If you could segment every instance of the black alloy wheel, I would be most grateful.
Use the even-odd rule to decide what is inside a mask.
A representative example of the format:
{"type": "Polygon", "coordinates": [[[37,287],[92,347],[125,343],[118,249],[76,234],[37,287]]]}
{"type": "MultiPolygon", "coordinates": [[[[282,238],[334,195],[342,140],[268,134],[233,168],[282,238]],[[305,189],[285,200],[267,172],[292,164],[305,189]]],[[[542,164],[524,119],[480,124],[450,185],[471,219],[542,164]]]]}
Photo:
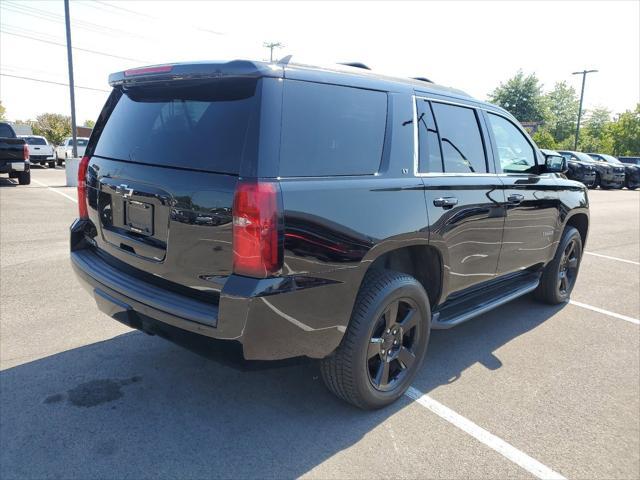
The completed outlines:
{"type": "Polygon", "coordinates": [[[419,343],[420,332],[417,326],[418,313],[416,303],[411,298],[403,298],[394,301],[389,305],[377,321],[373,328],[367,353],[367,363],[370,383],[378,390],[385,391],[392,389],[402,380],[416,360],[415,348],[419,343]]]}
{"type": "Polygon", "coordinates": [[[563,252],[560,262],[560,267],[558,270],[558,288],[560,295],[565,296],[570,292],[577,277],[579,261],[578,254],[579,249],[577,245],[577,240],[573,237],[566,246],[563,252]]]}
{"type": "Polygon", "coordinates": [[[413,277],[404,273],[389,270],[375,269],[367,273],[359,291],[347,329],[339,347],[330,355],[322,360],[320,365],[322,377],[328,389],[340,398],[362,409],[377,409],[393,403],[408,389],[422,365],[426,352],[430,334],[431,315],[429,298],[422,284],[413,277]]]}

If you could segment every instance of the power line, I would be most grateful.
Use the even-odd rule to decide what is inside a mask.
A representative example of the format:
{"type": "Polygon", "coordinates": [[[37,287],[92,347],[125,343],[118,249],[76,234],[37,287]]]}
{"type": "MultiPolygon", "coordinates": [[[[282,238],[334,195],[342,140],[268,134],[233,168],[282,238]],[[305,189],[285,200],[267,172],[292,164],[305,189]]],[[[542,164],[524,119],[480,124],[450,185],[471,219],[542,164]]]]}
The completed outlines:
{"type": "MultiPolygon", "coordinates": [[[[99,55],[141,63],[153,63],[146,60],[142,60],[133,58],[116,55],[80,47],[73,47],[74,50],[76,50],[99,55]]],[[[0,29],[0,32],[5,34],[29,39],[45,43],[59,46],[66,47],[65,43],[61,43],[49,40],[41,39],[36,37],[15,33],[9,32],[5,30],[0,29]]]]}
{"type": "MultiPolygon", "coordinates": [[[[57,82],[48,80],[44,80],[30,77],[0,73],[0,76],[4,76],[14,78],[28,80],[43,83],[53,84],[63,86],[69,86],[69,83],[57,82]]],[[[95,91],[110,93],[110,90],[101,89],[83,86],[75,85],[75,88],[88,90],[95,91]]]]}
{"type": "MultiPolygon", "coordinates": [[[[56,23],[64,22],[64,16],[29,6],[4,1],[3,6],[12,12],[34,17],[56,23]]],[[[137,38],[144,39],[145,37],[131,32],[81,20],[74,20],[74,26],[97,33],[105,35],[112,35],[116,34],[121,35],[126,35],[137,38]]]]}
{"type": "MultiPolygon", "coordinates": [[[[147,18],[153,19],[162,22],[166,23],[168,21],[162,18],[133,10],[132,10],[103,1],[96,0],[92,3],[97,3],[117,10],[147,18]]],[[[220,32],[203,28],[196,25],[191,24],[190,27],[198,30],[203,32],[219,36],[226,35],[222,32],[220,32]]],[[[97,6],[88,4],[86,4],[94,8],[97,6]]]]}

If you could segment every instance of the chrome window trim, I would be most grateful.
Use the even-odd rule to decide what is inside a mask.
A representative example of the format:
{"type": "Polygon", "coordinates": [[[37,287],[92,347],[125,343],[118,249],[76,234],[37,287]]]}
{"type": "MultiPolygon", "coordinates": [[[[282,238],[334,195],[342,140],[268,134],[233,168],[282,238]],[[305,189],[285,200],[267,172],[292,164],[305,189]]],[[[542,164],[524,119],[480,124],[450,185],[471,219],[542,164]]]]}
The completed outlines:
{"type": "MultiPolygon", "coordinates": [[[[417,120],[417,99],[433,102],[448,104],[476,110],[479,110],[499,116],[513,124],[523,135],[530,145],[534,152],[534,156],[537,162],[539,160],[536,146],[531,140],[527,132],[515,123],[506,115],[480,105],[467,104],[448,100],[443,100],[439,98],[412,94],[413,109],[414,143],[414,153],[413,157],[414,169],[414,176],[419,177],[440,177],[444,176],[451,177],[471,176],[476,177],[485,176],[489,176],[493,177],[504,174],[504,172],[462,173],[430,172],[419,173],[419,136],[417,120]]],[[[481,136],[483,135],[482,129],[478,125],[481,136]]]]}

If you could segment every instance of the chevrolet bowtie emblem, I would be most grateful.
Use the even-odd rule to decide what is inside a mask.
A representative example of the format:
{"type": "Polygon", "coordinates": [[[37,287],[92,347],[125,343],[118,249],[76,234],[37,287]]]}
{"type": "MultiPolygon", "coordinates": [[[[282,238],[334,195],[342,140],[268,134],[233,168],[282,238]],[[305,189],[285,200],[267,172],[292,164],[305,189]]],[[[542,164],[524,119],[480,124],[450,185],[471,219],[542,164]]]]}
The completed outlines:
{"type": "Polygon", "coordinates": [[[129,188],[127,184],[122,184],[116,187],[116,192],[120,194],[125,198],[130,198],[134,191],[134,189],[133,188],[129,188]]]}

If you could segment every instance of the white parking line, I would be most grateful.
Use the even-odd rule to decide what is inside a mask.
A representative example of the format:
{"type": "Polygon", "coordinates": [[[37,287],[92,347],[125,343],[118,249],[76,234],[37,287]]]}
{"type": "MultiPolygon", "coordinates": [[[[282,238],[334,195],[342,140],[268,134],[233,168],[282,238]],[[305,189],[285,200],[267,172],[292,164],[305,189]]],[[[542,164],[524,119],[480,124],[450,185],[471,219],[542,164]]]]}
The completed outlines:
{"type": "Polygon", "coordinates": [[[562,475],[546,466],[519,450],[500,438],[496,436],[427,395],[410,386],[405,395],[414,400],[419,404],[463,431],[527,471],[539,479],[566,479],[562,475]]]}
{"type": "Polygon", "coordinates": [[[33,179],[31,180],[36,183],[38,183],[37,184],[45,187],[49,190],[62,196],[76,203],[77,203],[77,199],[70,196],[52,187],[37,180],[33,179]]]}
{"type": "Polygon", "coordinates": [[[570,299],[569,304],[594,311],[600,313],[632,323],[640,326],[640,320],[632,317],[627,316],[613,312],[597,307],[579,302],[570,299]]]}
{"type": "Polygon", "coordinates": [[[617,261],[631,264],[636,265],[640,265],[640,262],[624,259],[619,258],[601,254],[593,253],[594,252],[584,251],[585,254],[603,258],[617,261]]]}

